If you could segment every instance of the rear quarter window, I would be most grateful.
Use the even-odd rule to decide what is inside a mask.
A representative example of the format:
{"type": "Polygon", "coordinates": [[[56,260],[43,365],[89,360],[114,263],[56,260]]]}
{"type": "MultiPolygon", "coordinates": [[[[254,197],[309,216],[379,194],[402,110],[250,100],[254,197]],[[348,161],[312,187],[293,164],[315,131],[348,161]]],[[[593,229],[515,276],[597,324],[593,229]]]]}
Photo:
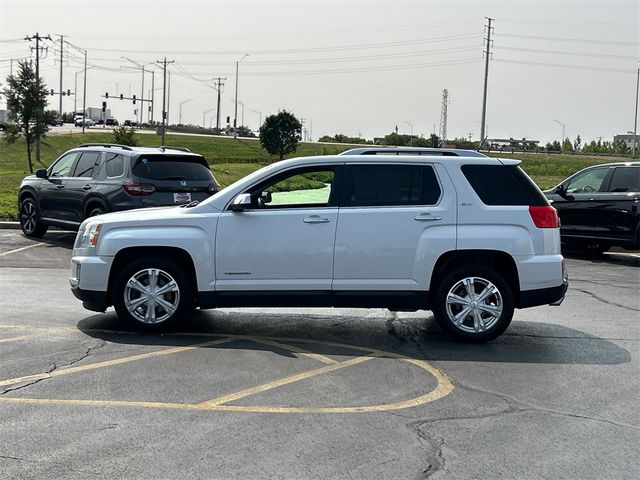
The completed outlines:
{"type": "Polygon", "coordinates": [[[463,165],[461,168],[463,173],[476,193],[485,205],[537,206],[548,205],[546,198],[533,182],[519,166],[491,165],[463,165]]]}
{"type": "Polygon", "coordinates": [[[640,167],[616,167],[614,170],[609,188],[609,192],[640,192],[640,167]]]}
{"type": "Polygon", "coordinates": [[[174,155],[142,155],[135,160],[132,170],[133,174],[138,177],[151,180],[174,180],[197,181],[213,180],[213,175],[206,164],[206,160],[202,157],[174,155]]]}

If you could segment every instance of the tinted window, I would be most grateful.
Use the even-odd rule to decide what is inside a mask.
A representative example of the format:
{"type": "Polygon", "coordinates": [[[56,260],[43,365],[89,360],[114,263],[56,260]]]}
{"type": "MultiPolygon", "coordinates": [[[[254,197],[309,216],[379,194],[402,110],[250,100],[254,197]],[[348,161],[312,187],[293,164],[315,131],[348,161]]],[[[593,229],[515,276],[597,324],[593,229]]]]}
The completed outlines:
{"type": "Polygon", "coordinates": [[[604,179],[609,169],[607,166],[603,168],[599,168],[591,169],[585,172],[580,173],[573,177],[567,185],[567,193],[588,193],[600,191],[604,179]]]}
{"type": "Polygon", "coordinates": [[[111,153],[105,153],[105,162],[106,173],[107,177],[118,177],[123,175],[124,171],[124,156],[119,154],[111,153]]]}
{"type": "Polygon", "coordinates": [[[206,163],[203,157],[164,155],[160,156],[148,155],[138,157],[132,170],[134,175],[143,178],[153,180],[174,180],[197,181],[211,181],[213,176],[206,163]]]}
{"type": "Polygon", "coordinates": [[[532,181],[520,167],[516,166],[492,165],[462,165],[462,171],[474,190],[486,205],[547,205],[547,200],[532,181]]]}
{"type": "Polygon", "coordinates": [[[60,177],[69,176],[70,170],[78,154],[77,152],[73,152],[64,156],[57,161],[50,169],[49,176],[54,177],[60,177]]]}
{"type": "Polygon", "coordinates": [[[408,205],[434,205],[438,201],[441,191],[432,167],[416,165],[351,165],[349,169],[345,187],[345,195],[342,203],[347,206],[385,206],[408,205]]]}
{"type": "Polygon", "coordinates": [[[76,177],[91,177],[94,166],[97,162],[100,155],[100,152],[84,152],[79,158],[74,171],[73,176],[76,177]]]}
{"type": "Polygon", "coordinates": [[[640,192],[640,167],[616,167],[613,173],[609,191],[614,192],[640,192]]]}

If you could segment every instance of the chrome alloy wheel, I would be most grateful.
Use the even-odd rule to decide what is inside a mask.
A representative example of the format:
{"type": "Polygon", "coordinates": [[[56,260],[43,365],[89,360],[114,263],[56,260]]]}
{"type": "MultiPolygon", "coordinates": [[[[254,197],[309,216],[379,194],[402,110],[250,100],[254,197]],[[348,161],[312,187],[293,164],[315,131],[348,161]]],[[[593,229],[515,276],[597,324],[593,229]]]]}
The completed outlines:
{"type": "Polygon", "coordinates": [[[454,326],[463,332],[476,333],[485,332],[497,323],[503,313],[503,301],[501,293],[495,285],[485,279],[477,277],[466,277],[456,283],[449,291],[446,297],[446,311],[449,319],[454,326]]]}
{"type": "Polygon", "coordinates": [[[23,201],[20,214],[20,218],[22,225],[23,230],[28,234],[32,234],[36,230],[37,224],[37,213],[35,204],[31,201],[23,201]]]}
{"type": "Polygon", "coordinates": [[[132,317],[145,324],[157,324],[165,321],[173,315],[178,308],[180,300],[180,290],[177,283],[171,275],[164,271],[156,268],[147,268],[136,273],[128,280],[124,290],[125,307],[132,317]]]}

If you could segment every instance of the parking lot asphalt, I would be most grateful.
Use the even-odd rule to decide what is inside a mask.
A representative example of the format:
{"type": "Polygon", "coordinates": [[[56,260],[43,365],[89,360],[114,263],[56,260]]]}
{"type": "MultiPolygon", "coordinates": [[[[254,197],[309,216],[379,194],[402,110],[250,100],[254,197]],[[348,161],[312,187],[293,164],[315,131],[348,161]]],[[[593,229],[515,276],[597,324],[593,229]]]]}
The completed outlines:
{"type": "Polygon", "coordinates": [[[179,332],[163,335],[134,333],[109,310],[103,314],[85,311],[69,290],[67,273],[74,233],[52,231],[39,241],[26,239],[16,230],[0,230],[0,470],[5,478],[134,478],[138,479],[191,478],[367,478],[556,478],[587,479],[640,477],[640,254],[618,251],[595,258],[568,256],[571,287],[562,306],[518,310],[507,333],[486,345],[467,345],[452,341],[441,333],[429,312],[393,313],[379,309],[222,309],[197,313],[179,332]]]}

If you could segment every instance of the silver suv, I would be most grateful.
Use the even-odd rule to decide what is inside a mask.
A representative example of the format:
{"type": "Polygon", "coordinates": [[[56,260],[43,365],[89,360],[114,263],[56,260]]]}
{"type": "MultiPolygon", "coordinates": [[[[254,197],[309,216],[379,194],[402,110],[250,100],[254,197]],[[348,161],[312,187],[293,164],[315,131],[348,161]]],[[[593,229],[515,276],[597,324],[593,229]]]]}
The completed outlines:
{"type": "Polygon", "coordinates": [[[479,343],[499,336],[511,322],[514,309],[561,302],[569,285],[560,248],[558,213],[518,165],[520,161],[482,157],[412,155],[394,156],[343,155],[300,158],[274,163],[251,174],[200,203],[183,208],[153,209],[102,215],[85,221],[78,232],[71,261],[70,280],[72,291],[88,310],[103,311],[112,304],[120,317],[147,330],[165,329],[184,322],[194,308],[241,307],[359,307],[386,308],[397,311],[430,310],[444,330],[457,338],[479,343]]]}

